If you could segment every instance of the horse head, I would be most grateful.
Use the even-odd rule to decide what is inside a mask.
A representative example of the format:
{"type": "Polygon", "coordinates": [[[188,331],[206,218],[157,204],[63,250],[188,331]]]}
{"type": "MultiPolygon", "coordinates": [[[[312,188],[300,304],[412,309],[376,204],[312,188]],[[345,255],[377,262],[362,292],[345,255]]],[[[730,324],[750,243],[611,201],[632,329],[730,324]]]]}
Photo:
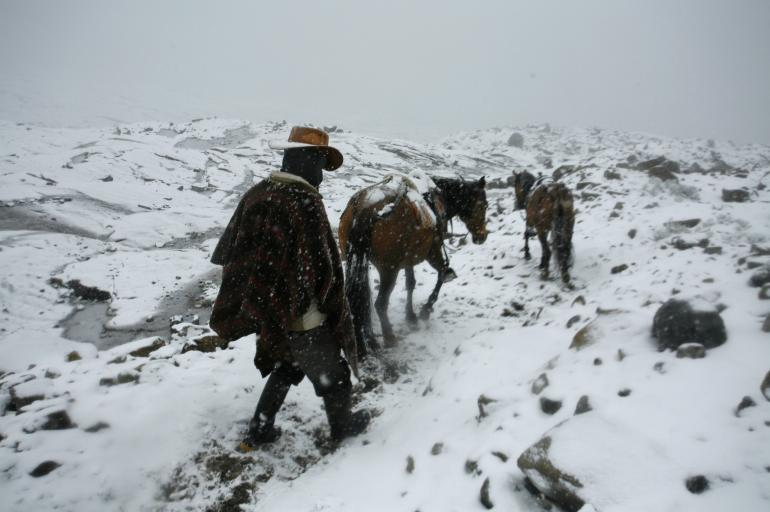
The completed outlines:
{"type": "Polygon", "coordinates": [[[457,215],[466,226],[471,235],[474,244],[481,244],[486,240],[488,233],[486,226],[486,219],[487,201],[485,187],[487,180],[483,177],[477,181],[467,181],[458,179],[440,178],[433,178],[440,191],[447,209],[448,219],[457,215]]]}

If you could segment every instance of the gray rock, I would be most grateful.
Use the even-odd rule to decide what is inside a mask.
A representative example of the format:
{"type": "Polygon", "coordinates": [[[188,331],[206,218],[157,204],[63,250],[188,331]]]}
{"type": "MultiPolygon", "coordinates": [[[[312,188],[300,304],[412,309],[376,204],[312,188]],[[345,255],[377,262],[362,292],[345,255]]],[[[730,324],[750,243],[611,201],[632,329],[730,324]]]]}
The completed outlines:
{"type": "Polygon", "coordinates": [[[691,228],[697,226],[701,222],[701,218],[691,218],[693,219],[688,219],[673,221],[665,222],[664,226],[670,229],[678,229],[691,228]]]}
{"type": "Polygon", "coordinates": [[[566,325],[567,328],[571,328],[572,326],[573,325],[581,320],[581,316],[579,315],[573,315],[568,321],[566,325]]]}
{"type": "Polygon", "coordinates": [[[480,490],[480,501],[483,506],[487,509],[491,509],[495,506],[490,497],[489,490],[490,480],[488,476],[484,481],[480,490]]]}
{"type": "Polygon", "coordinates": [[[611,274],[617,274],[624,271],[629,268],[627,264],[620,264],[622,265],[615,266],[611,268],[611,274]]]}
{"type": "Polygon", "coordinates": [[[770,401],[770,372],[769,370],[765,376],[765,377],[760,386],[760,389],[762,393],[766,400],[770,401]]]}
{"type": "Polygon", "coordinates": [[[709,481],[705,476],[701,475],[697,475],[687,479],[685,482],[685,485],[688,491],[694,494],[700,494],[709,489],[709,481]]]}
{"type": "Polygon", "coordinates": [[[587,395],[583,395],[579,399],[575,409],[574,414],[577,415],[585,413],[594,410],[590,404],[589,398],[587,395]]]}
{"type": "Polygon", "coordinates": [[[677,348],[676,355],[677,358],[688,358],[693,359],[704,358],[706,355],[706,348],[702,344],[696,343],[686,343],[681,345],[677,348]]]}
{"type": "Polygon", "coordinates": [[[757,405],[753,398],[749,396],[744,396],[741,401],[736,408],[735,413],[734,413],[736,417],[740,417],[742,411],[748,408],[753,407],[757,405]]]}
{"type": "Polygon", "coordinates": [[[636,230],[635,228],[628,231],[628,236],[630,239],[634,239],[635,238],[637,233],[637,228],[636,230]]]}
{"type": "Polygon", "coordinates": [[[407,474],[412,474],[415,468],[415,463],[414,459],[411,455],[407,457],[407,461],[406,470],[407,474]]]}
{"type": "Polygon", "coordinates": [[[722,191],[722,200],[725,202],[745,202],[749,200],[750,194],[748,190],[740,189],[729,190],[724,188],[722,191]]]}
{"type": "Polygon", "coordinates": [[[558,400],[553,400],[546,397],[540,397],[540,406],[542,411],[547,414],[552,415],[559,411],[562,406],[562,402],[558,400]]]}
{"type": "Polygon", "coordinates": [[[62,410],[63,411],[58,411],[48,414],[44,423],[41,427],[42,430],[61,430],[73,428],[76,426],[71,420],[67,412],[62,410]]]}
{"type": "Polygon", "coordinates": [[[610,180],[621,180],[622,178],[621,174],[613,171],[611,170],[606,170],[603,175],[605,179],[610,180]]]}
{"type": "Polygon", "coordinates": [[[770,284],[765,284],[761,289],[758,295],[758,298],[762,300],[766,300],[770,299],[770,284]]]}
{"type": "Polygon", "coordinates": [[[765,319],[763,324],[762,329],[763,332],[770,333],[770,314],[769,312],[765,319]]]}
{"type": "Polygon", "coordinates": [[[770,283],[770,265],[765,264],[753,273],[749,281],[749,285],[753,287],[761,287],[765,285],[770,283]]]}
{"type": "Polygon", "coordinates": [[[54,461],[49,460],[40,464],[33,469],[29,474],[33,477],[38,478],[46,475],[58,468],[61,464],[54,461]]]}
{"type": "Polygon", "coordinates": [[[524,144],[524,140],[523,136],[519,133],[513,133],[509,138],[507,143],[508,145],[513,147],[522,148],[524,144]]]}
{"type": "Polygon", "coordinates": [[[550,436],[546,436],[524,452],[517,460],[517,464],[524,474],[528,475],[532,473],[536,475],[538,480],[545,480],[548,485],[544,488],[537,488],[555,503],[568,511],[578,511],[585,504],[576,491],[583,488],[583,484],[574,476],[555,467],[550,458],[549,451],[553,440],[550,436]]]}
{"type": "Polygon", "coordinates": [[[654,317],[652,329],[652,334],[657,340],[659,350],[676,349],[681,345],[687,343],[699,343],[706,348],[714,348],[724,343],[727,339],[726,327],[718,311],[714,310],[697,311],[685,300],[670,299],[659,308],[654,317]]]}
{"type": "Polygon", "coordinates": [[[538,377],[532,384],[531,389],[532,393],[536,395],[540,394],[549,384],[549,381],[546,373],[541,373],[538,377]]]}

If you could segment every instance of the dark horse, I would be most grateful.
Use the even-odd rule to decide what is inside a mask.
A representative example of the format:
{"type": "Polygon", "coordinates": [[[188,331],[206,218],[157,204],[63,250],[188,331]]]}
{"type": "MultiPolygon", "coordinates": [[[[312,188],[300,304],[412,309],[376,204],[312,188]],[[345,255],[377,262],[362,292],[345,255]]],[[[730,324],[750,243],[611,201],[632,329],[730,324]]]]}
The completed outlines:
{"type": "Polygon", "coordinates": [[[568,285],[570,281],[569,268],[572,262],[572,238],[575,216],[572,194],[564,184],[541,178],[537,178],[525,171],[515,174],[514,184],[516,199],[516,209],[526,209],[526,224],[524,232],[525,248],[525,257],[528,261],[531,257],[527,240],[536,233],[541,244],[542,254],[540,266],[544,278],[548,278],[551,253],[553,248],[561,273],[562,281],[568,285]],[[550,248],[547,240],[549,232],[552,232],[550,248]]]}
{"type": "Polygon", "coordinates": [[[476,244],[483,243],[487,236],[485,179],[466,181],[458,179],[434,178],[435,187],[432,191],[435,210],[444,211],[444,219],[435,214],[423,197],[425,179],[416,182],[409,176],[394,174],[379,183],[366,188],[353,195],[342,215],[339,227],[339,242],[346,259],[346,291],[353,318],[359,354],[365,355],[368,348],[377,349],[372,331],[370,307],[371,300],[368,271],[370,261],[379,270],[380,282],[375,307],[381,322],[385,346],[395,346],[396,340],[387,312],[389,299],[400,269],[405,269],[407,290],[406,319],[411,324],[418,323],[412,304],[412,295],[416,284],[413,267],[426,260],[439,273],[437,282],[427,302],[421,309],[421,318],[425,319],[429,317],[443,282],[445,265],[441,235],[446,222],[456,216],[464,222],[476,244]]]}

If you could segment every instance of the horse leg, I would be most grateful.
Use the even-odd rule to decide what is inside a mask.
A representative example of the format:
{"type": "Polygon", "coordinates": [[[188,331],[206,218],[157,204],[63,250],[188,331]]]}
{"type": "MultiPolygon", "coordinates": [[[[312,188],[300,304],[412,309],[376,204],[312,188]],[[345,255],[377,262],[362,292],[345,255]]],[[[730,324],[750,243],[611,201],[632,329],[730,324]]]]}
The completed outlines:
{"type": "Polygon", "coordinates": [[[406,306],[406,321],[411,325],[417,324],[418,320],[413,310],[413,292],[416,286],[416,281],[414,273],[414,266],[407,266],[405,269],[407,295],[406,306]]]}
{"type": "Polygon", "coordinates": [[[440,252],[433,250],[429,256],[428,262],[437,272],[437,282],[426,303],[421,308],[420,318],[424,320],[428,320],[432,311],[433,306],[437,300],[439,292],[444,282],[443,267],[443,259],[440,252]]]}
{"type": "Polygon", "coordinates": [[[524,236],[525,245],[524,246],[524,253],[525,260],[530,260],[531,256],[529,248],[528,241],[530,237],[529,227],[525,225],[524,236]]]}
{"type": "Polygon", "coordinates": [[[398,269],[384,269],[380,274],[380,285],[377,298],[375,302],[375,308],[381,323],[384,343],[386,347],[390,347],[395,346],[396,340],[387,312],[389,300],[391,294],[394,288],[398,274],[398,269]]]}
{"type": "Polygon", "coordinates": [[[542,253],[541,262],[539,267],[542,272],[542,277],[547,280],[549,276],[549,266],[551,255],[551,250],[547,239],[548,231],[538,229],[537,235],[541,245],[542,253]]]}

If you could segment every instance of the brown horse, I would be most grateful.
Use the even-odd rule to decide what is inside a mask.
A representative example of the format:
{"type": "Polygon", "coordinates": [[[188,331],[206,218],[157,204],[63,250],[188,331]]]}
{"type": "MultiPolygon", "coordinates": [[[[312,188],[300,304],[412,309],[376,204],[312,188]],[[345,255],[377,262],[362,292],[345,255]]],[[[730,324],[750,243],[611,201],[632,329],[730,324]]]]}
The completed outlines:
{"type": "Polygon", "coordinates": [[[516,209],[526,209],[526,224],[524,234],[525,245],[524,250],[527,261],[531,258],[527,239],[536,233],[541,244],[542,254],[539,267],[544,278],[548,278],[552,247],[560,268],[562,281],[569,286],[570,281],[569,268],[572,262],[572,238],[575,216],[572,194],[565,185],[542,177],[537,178],[525,171],[515,174],[514,184],[516,199],[516,209]],[[551,246],[548,244],[548,233],[552,231],[551,246]]]}
{"type": "Polygon", "coordinates": [[[339,230],[339,242],[346,259],[346,290],[354,322],[359,354],[366,354],[368,348],[377,349],[372,330],[370,309],[371,297],[368,274],[369,261],[377,268],[380,277],[379,290],[375,305],[381,324],[385,346],[395,346],[396,340],[387,312],[389,299],[400,269],[405,269],[407,290],[406,319],[411,324],[417,324],[417,318],[413,310],[412,295],[416,284],[413,267],[426,260],[439,273],[437,282],[427,302],[421,309],[421,318],[428,319],[444,280],[443,272],[446,266],[444,259],[442,234],[447,221],[457,216],[464,222],[476,244],[483,243],[487,236],[485,178],[472,182],[456,179],[434,178],[435,187],[432,192],[435,210],[445,213],[438,216],[421,195],[426,192],[420,181],[395,173],[379,183],[357,192],[349,201],[340,221],[339,230]]]}

